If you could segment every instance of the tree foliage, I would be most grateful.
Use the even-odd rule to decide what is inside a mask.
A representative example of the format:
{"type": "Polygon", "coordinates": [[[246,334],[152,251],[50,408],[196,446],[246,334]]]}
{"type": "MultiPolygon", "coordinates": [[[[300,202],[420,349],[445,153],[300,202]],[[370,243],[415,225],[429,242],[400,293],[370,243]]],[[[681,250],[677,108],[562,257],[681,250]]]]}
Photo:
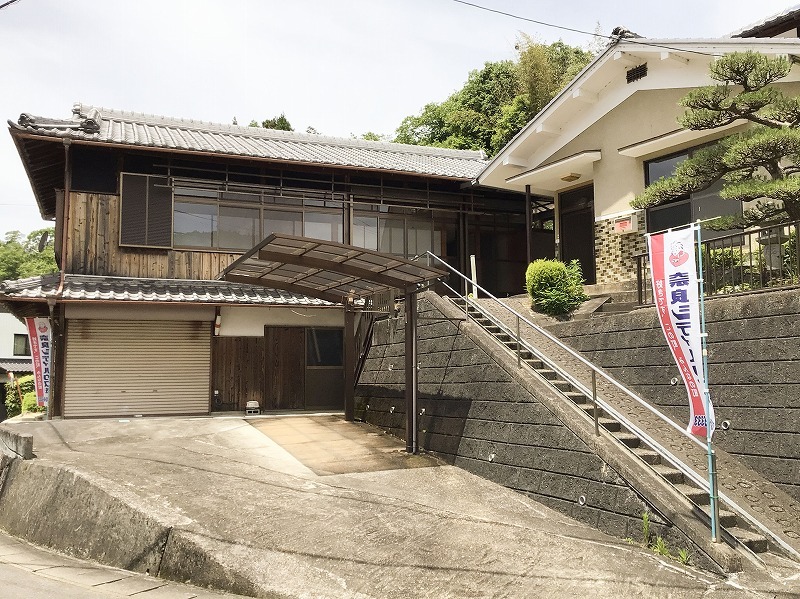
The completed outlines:
{"type": "Polygon", "coordinates": [[[678,120],[685,127],[692,130],[711,130],[739,121],[748,121],[753,125],[744,132],[730,136],[713,145],[700,149],[678,166],[672,176],[655,181],[633,200],[632,207],[643,208],[658,205],[707,188],[720,179],[724,180],[721,198],[755,203],[741,215],[721,217],[707,226],[716,229],[741,228],[758,225],[768,225],[800,219],[800,125],[800,98],[787,96],[772,84],[788,75],[792,64],[784,57],[769,57],[751,51],[729,54],[713,62],[709,74],[718,84],[693,90],[680,101],[687,111],[678,120]]]}
{"type": "Polygon", "coordinates": [[[4,241],[0,241],[0,280],[12,280],[50,273],[58,270],[55,262],[53,240],[54,228],[36,230],[24,237],[19,231],[11,231],[5,234],[4,241]],[[42,236],[46,231],[48,235],[48,240],[41,252],[38,247],[42,236]]]}
{"type": "Polygon", "coordinates": [[[517,40],[518,61],[487,62],[482,69],[472,71],[462,88],[440,103],[433,102],[426,105],[419,114],[406,117],[396,131],[395,142],[463,149],[482,150],[490,155],[495,154],[573,78],[594,57],[591,52],[567,45],[560,41],[547,45],[535,42],[526,35],[517,40]]]}
{"type": "Polygon", "coordinates": [[[255,120],[251,120],[248,126],[253,127],[261,127],[269,129],[291,131],[295,131],[283,112],[278,116],[263,120],[260,124],[255,120]]]}

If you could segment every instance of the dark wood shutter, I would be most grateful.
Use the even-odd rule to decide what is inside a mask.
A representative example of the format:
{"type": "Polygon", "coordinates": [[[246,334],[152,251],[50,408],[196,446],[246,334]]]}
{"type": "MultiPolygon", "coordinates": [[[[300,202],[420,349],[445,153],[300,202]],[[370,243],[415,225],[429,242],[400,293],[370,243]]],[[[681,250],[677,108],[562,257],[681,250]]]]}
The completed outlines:
{"type": "Polygon", "coordinates": [[[122,177],[121,192],[121,220],[120,245],[126,245],[165,248],[170,248],[172,244],[172,193],[166,177],[124,173],[122,177]]]}

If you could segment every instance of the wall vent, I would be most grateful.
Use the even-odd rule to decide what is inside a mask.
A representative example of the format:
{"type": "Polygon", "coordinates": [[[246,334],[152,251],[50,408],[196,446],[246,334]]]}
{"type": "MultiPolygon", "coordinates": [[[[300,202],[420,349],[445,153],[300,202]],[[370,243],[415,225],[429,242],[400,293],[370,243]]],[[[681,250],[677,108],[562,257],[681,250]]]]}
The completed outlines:
{"type": "Polygon", "coordinates": [[[647,63],[643,63],[626,71],[626,79],[629,84],[640,79],[644,78],[647,74],[647,63]]]}

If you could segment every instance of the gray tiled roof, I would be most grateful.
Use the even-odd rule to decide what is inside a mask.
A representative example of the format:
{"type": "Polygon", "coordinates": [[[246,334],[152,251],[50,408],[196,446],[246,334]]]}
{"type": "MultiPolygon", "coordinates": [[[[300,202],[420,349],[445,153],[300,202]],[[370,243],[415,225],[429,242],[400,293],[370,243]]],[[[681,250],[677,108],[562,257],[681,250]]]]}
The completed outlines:
{"type": "MultiPolygon", "coordinates": [[[[169,279],[149,279],[66,274],[60,301],[96,301],[189,303],[205,305],[234,304],[284,306],[330,306],[334,304],[321,300],[284,291],[221,281],[169,279]]],[[[58,274],[33,277],[0,283],[0,299],[8,301],[43,300],[56,294],[59,284],[58,274]]]]}
{"type": "Polygon", "coordinates": [[[481,152],[342,138],[252,127],[209,123],[200,121],[171,118],[75,104],[72,119],[58,119],[22,114],[17,123],[9,121],[10,129],[50,137],[60,137],[102,143],[111,143],[137,147],[165,149],[312,164],[386,170],[469,180],[474,178],[486,164],[485,155],[481,152]]]}
{"type": "Polygon", "coordinates": [[[752,36],[765,29],[777,24],[782,21],[788,21],[800,15],[800,4],[787,7],[787,8],[777,13],[761,19],[729,34],[730,37],[745,37],[752,36]]]}
{"type": "Polygon", "coordinates": [[[0,371],[17,373],[20,372],[32,372],[33,370],[31,357],[25,358],[0,358],[0,371]]]}

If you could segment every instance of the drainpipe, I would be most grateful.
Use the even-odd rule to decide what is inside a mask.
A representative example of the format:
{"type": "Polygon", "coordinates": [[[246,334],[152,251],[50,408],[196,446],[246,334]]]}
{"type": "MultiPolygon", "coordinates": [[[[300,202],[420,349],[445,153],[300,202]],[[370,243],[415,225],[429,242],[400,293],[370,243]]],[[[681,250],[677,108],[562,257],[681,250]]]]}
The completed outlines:
{"type": "MultiPolygon", "coordinates": [[[[56,374],[61,374],[56,366],[57,358],[60,359],[62,348],[59,338],[63,321],[59,318],[58,329],[56,327],[55,310],[58,299],[62,296],[65,279],[69,214],[71,179],[70,149],[72,140],[66,137],[63,141],[65,153],[64,182],[64,195],[62,212],[61,235],[61,252],[59,286],[55,293],[47,298],[49,312],[51,333],[50,378],[47,407],[47,419],[51,420],[53,413],[53,404],[54,388],[56,384],[56,374]]],[[[56,228],[60,224],[56,222],[56,228]]]]}

